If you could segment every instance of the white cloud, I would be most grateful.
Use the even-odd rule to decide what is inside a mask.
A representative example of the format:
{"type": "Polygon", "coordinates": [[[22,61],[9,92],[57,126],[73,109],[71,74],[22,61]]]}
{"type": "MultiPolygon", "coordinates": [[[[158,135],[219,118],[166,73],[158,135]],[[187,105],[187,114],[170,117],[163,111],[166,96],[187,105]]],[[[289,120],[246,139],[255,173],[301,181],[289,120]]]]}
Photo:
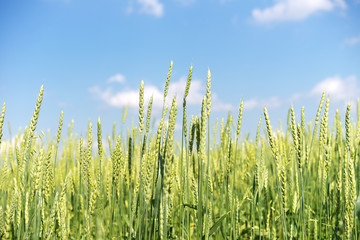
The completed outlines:
{"type": "Polygon", "coordinates": [[[348,101],[353,100],[359,96],[359,92],[360,92],[357,86],[357,80],[356,76],[353,75],[346,78],[341,78],[343,77],[337,76],[329,77],[325,79],[317,84],[315,86],[311,91],[310,95],[321,95],[323,91],[326,91],[326,95],[327,93],[331,99],[338,101],[348,101]]]}
{"type": "Polygon", "coordinates": [[[116,74],[116,75],[110,77],[107,82],[110,83],[115,82],[122,83],[122,84],[126,82],[126,79],[124,75],[120,74],[116,74]]]}
{"type": "Polygon", "coordinates": [[[244,101],[244,109],[249,110],[266,107],[271,108],[277,108],[283,105],[290,105],[303,100],[315,97],[320,97],[324,90],[333,102],[351,102],[356,100],[360,94],[360,89],[357,85],[357,80],[356,76],[352,75],[345,78],[336,75],[336,76],[329,77],[318,83],[311,89],[305,93],[296,93],[288,98],[281,99],[277,97],[271,97],[266,99],[252,98],[244,101]]]}
{"type": "MultiPolygon", "coordinates": [[[[104,90],[97,86],[92,87],[88,90],[95,96],[100,99],[108,105],[114,107],[121,108],[124,106],[128,106],[137,109],[139,102],[139,89],[125,89],[121,91],[115,92],[111,87],[104,90]]],[[[172,100],[175,94],[177,95],[176,99],[178,105],[182,105],[183,98],[186,86],[186,77],[182,77],[179,81],[170,82],[168,93],[166,100],[166,105],[171,105],[172,100]]],[[[205,87],[200,80],[192,80],[191,84],[187,98],[187,105],[196,105],[200,106],[202,102],[203,97],[205,93],[205,87]]],[[[144,96],[145,104],[147,104],[152,95],[153,97],[153,109],[161,109],[163,105],[163,89],[153,85],[150,85],[145,82],[144,87],[144,96]]],[[[213,93],[212,96],[212,109],[215,111],[223,111],[232,109],[232,105],[222,102],[217,95],[213,93]]]]}
{"type": "Polygon", "coordinates": [[[138,4],[140,5],[140,12],[146,14],[153,15],[157,17],[159,17],[163,16],[164,12],[164,8],[162,3],[159,2],[159,0],[138,0],[138,4]]]}
{"type": "Polygon", "coordinates": [[[359,43],[360,43],[360,35],[358,36],[346,39],[344,42],[346,45],[355,45],[359,43]]]}
{"type": "Polygon", "coordinates": [[[337,7],[344,9],[347,7],[344,0],[281,0],[276,2],[273,6],[263,9],[254,9],[252,12],[252,16],[256,22],[261,23],[265,23],[287,21],[296,21],[303,20],[316,13],[320,11],[331,11],[337,7]]]}

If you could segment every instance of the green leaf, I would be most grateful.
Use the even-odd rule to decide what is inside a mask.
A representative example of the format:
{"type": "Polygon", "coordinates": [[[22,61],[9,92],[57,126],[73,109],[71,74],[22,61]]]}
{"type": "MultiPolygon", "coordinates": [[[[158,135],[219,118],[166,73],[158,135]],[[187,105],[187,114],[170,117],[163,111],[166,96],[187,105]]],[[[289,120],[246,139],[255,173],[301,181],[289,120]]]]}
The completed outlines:
{"type": "MultiPolygon", "coordinates": [[[[217,220],[210,229],[209,232],[209,237],[217,230],[221,223],[227,216],[231,211],[229,211],[223,215],[217,220]]],[[[203,235],[202,239],[205,239],[205,235],[203,235]]]]}
{"type": "Polygon", "coordinates": [[[197,210],[197,205],[188,204],[184,203],[183,206],[186,207],[196,210],[197,210]]]}

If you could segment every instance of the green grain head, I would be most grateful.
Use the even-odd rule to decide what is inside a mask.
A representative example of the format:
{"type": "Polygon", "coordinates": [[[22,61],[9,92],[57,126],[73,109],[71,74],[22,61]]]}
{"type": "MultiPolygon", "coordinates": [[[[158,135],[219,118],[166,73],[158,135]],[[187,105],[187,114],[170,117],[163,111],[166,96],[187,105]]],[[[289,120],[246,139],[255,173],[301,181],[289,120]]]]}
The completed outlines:
{"type": "Polygon", "coordinates": [[[144,128],[144,81],[141,81],[139,95],[139,128],[140,132],[142,132],[144,128]]]}
{"type": "Polygon", "coordinates": [[[5,103],[4,101],[2,108],[0,118],[0,144],[1,146],[2,135],[3,137],[3,132],[2,132],[4,120],[5,112],[5,103]]]}

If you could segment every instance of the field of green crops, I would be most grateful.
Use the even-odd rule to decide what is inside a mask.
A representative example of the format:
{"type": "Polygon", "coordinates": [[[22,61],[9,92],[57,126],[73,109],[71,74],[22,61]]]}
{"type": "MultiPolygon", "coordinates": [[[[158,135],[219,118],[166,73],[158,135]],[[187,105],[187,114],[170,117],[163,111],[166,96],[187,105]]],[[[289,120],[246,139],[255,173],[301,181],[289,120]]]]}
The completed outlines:
{"type": "MultiPolygon", "coordinates": [[[[47,136],[36,129],[43,96],[43,85],[40,90],[29,126],[15,137],[15,142],[2,138],[5,112],[5,102],[2,108],[0,119],[0,239],[322,239],[357,239],[360,231],[358,214],[360,203],[358,199],[360,123],[359,110],[356,121],[350,117],[351,105],[347,106],[345,116],[340,116],[337,110],[335,119],[330,119],[333,124],[329,125],[329,100],[324,93],[319,102],[318,112],[311,121],[305,121],[304,107],[300,116],[295,116],[294,109],[289,108],[287,125],[281,130],[273,131],[270,122],[271,113],[264,109],[264,115],[260,117],[256,139],[240,138],[243,105],[241,101],[237,117],[228,116],[211,125],[211,75],[208,71],[206,94],[203,99],[201,112],[196,116],[186,117],[186,100],[191,83],[192,67],[190,69],[182,106],[176,105],[175,96],[170,107],[165,105],[172,68],[171,63],[164,89],[164,105],[160,122],[154,129],[150,129],[152,99],[144,107],[144,83],[139,86],[139,125],[117,135],[114,127],[112,136],[102,136],[100,119],[93,125],[89,122],[87,136],[78,136],[71,124],[67,132],[63,130],[63,115],[61,111],[57,136],[47,136]],[[180,138],[174,138],[175,122],[183,122],[180,138]],[[180,107],[184,115],[176,115],[180,107]],[[97,136],[93,136],[93,130],[97,131],[97,136]]],[[[117,126],[124,124],[126,119],[126,114],[117,126]]]]}

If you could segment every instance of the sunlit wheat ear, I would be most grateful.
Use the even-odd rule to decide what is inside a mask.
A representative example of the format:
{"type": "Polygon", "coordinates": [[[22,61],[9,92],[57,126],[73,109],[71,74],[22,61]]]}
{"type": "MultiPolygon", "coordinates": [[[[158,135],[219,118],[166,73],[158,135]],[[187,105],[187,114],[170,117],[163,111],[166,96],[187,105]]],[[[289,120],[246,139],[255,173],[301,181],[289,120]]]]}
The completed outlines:
{"type": "Polygon", "coordinates": [[[98,117],[97,126],[97,139],[98,151],[98,155],[101,156],[103,151],[102,139],[101,124],[100,117],[98,117]]]}
{"type": "Polygon", "coordinates": [[[155,146],[156,155],[158,154],[160,149],[161,139],[163,128],[165,116],[167,112],[168,107],[166,106],[162,113],[161,119],[159,124],[158,126],[156,138],[156,148],[155,146]]]}
{"type": "Polygon", "coordinates": [[[301,112],[301,126],[302,134],[305,135],[305,109],[306,108],[302,107],[301,112]]]}
{"type": "Polygon", "coordinates": [[[167,196],[170,192],[170,185],[172,181],[172,169],[174,164],[173,160],[174,156],[173,147],[173,140],[175,128],[177,111],[176,96],[176,94],[173,99],[173,100],[169,115],[169,124],[167,136],[166,141],[165,163],[164,166],[165,170],[164,179],[164,188],[165,196],[167,196]]]}
{"type": "Polygon", "coordinates": [[[193,68],[191,65],[189,72],[187,81],[184,95],[183,102],[183,128],[185,140],[186,142],[187,134],[187,116],[186,103],[186,99],[188,95],[191,83],[192,76],[192,72],[193,68]]]}
{"type": "MultiPolygon", "coordinates": [[[[335,202],[336,208],[335,212],[337,216],[338,215],[340,214],[341,203],[342,187],[343,189],[342,182],[342,171],[341,169],[337,172],[336,179],[336,191],[335,202]]],[[[340,219],[337,219],[337,225],[339,220],[340,219]]],[[[341,167],[341,162],[340,165],[341,167]]]]}
{"type": "Polygon", "coordinates": [[[186,104],[186,100],[184,97],[183,102],[183,124],[182,122],[184,137],[185,137],[185,141],[186,141],[187,135],[187,115],[186,104]]]}
{"type": "Polygon", "coordinates": [[[207,114],[207,99],[205,96],[203,99],[202,106],[201,117],[201,121],[200,126],[201,124],[200,131],[201,129],[200,138],[200,156],[202,161],[205,161],[206,153],[205,154],[206,146],[206,130],[207,118],[205,117],[209,116],[207,114]]]}
{"type": "Polygon", "coordinates": [[[61,136],[62,129],[63,123],[63,111],[61,111],[59,120],[58,129],[56,140],[57,144],[59,144],[61,136]]]}
{"type": "Polygon", "coordinates": [[[295,113],[293,107],[290,108],[291,118],[291,132],[294,144],[294,147],[296,151],[296,156],[299,169],[302,171],[302,167],[303,163],[302,158],[302,132],[300,124],[297,124],[295,118],[295,113]]]}
{"type": "Polygon", "coordinates": [[[149,101],[147,111],[146,126],[146,133],[148,133],[150,128],[151,114],[153,102],[153,97],[152,95],[149,101]]]}
{"type": "Polygon", "coordinates": [[[53,152],[52,147],[47,154],[44,162],[42,166],[43,170],[43,181],[42,186],[44,194],[45,199],[45,203],[48,204],[52,189],[54,184],[52,166],[53,157],[52,152],[53,152]]]}
{"type": "Polygon", "coordinates": [[[184,95],[184,98],[187,98],[189,91],[191,83],[192,77],[193,67],[192,64],[189,70],[187,81],[184,95]]]}
{"type": "MultiPolygon", "coordinates": [[[[328,128],[328,124],[329,116],[328,117],[329,113],[329,108],[330,100],[328,97],[326,100],[324,112],[324,116],[327,129],[328,128]]],[[[328,129],[325,130],[328,132],[328,129]]]]}
{"type": "Polygon", "coordinates": [[[121,162],[122,155],[121,146],[121,138],[122,137],[118,136],[113,153],[111,156],[112,166],[112,173],[113,177],[112,177],[114,185],[118,187],[118,183],[119,177],[121,174],[126,172],[126,169],[124,169],[120,162],[121,162]]]}
{"type": "Polygon", "coordinates": [[[206,95],[206,106],[207,116],[209,116],[211,109],[211,74],[210,70],[208,70],[207,77],[206,95]]]}
{"type": "Polygon", "coordinates": [[[93,143],[93,136],[92,129],[92,125],[91,121],[89,121],[87,133],[87,147],[88,151],[90,154],[91,155],[93,143]]]}
{"type": "Polygon", "coordinates": [[[273,153],[276,158],[278,157],[278,152],[273,135],[272,128],[270,122],[270,120],[268,114],[267,108],[265,106],[264,110],[265,122],[266,124],[268,137],[270,146],[273,153]]]}
{"type": "Polygon", "coordinates": [[[40,111],[41,104],[43,99],[43,96],[44,86],[42,85],[39,92],[35,108],[35,110],[31,119],[30,126],[30,136],[32,137],[36,128],[40,111]]]}
{"type": "Polygon", "coordinates": [[[344,189],[343,187],[344,192],[344,196],[345,204],[344,202],[345,208],[344,221],[345,235],[347,239],[350,239],[351,230],[350,221],[351,216],[348,215],[352,215],[350,211],[351,211],[351,205],[349,191],[349,169],[348,165],[349,166],[346,155],[348,154],[344,154],[345,156],[345,161],[343,169],[343,181],[344,189]]]}
{"type": "Polygon", "coordinates": [[[5,112],[5,103],[4,101],[2,108],[0,118],[0,144],[1,146],[2,135],[3,137],[3,132],[2,132],[4,120],[5,112]]]}
{"type": "Polygon", "coordinates": [[[283,209],[286,209],[287,207],[287,185],[286,168],[285,163],[282,163],[280,169],[280,180],[281,186],[282,192],[281,190],[282,198],[283,209]]]}
{"type": "Polygon", "coordinates": [[[197,205],[198,203],[198,187],[197,182],[193,173],[193,171],[189,171],[189,175],[191,182],[191,189],[192,197],[194,205],[197,205]]]}
{"type": "Polygon", "coordinates": [[[351,150],[350,149],[349,160],[349,184],[351,208],[352,211],[351,212],[353,213],[355,205],[356,200],[357,198],[356,187],[355,168],[354,168],[355,152],[353,146],[351,150]]]}
{"type": "Polygon", "coordinates": [[[326,184],[328,176],[330,160],[329,138],[329,130],[328,123],[329,119],[328,115],[329,111],[329,98],[327,98],[326,101],[325,106],[324,115],[321,121],[321,127],[323,143],[322,142],[323,147],[324,157],[324,163],[323,182],[323,192],[324,198],[326,195],[326,184]]]}
{"type": "Polygon", "coordinates": [[[326,92],[324,91],[321,98],[319,106],[317,112],[315,120],[315,124],[317,125],[319,120],[322,108],[325,98],[325,96],[326,92]]]}
{"type": "Polygon", "coordinates": [[[350,113],[351,105],[349,104],[347,104],[346,114],[345,118],[345,122],[346,138],[346,147],[348,151],[350,148],[350,113]]]}
{"type": "Polygon", "coordinates": [[[141,81],[139,93],[139,128],[140,132],[142,132],[144,127],[144,81],[141,81]]]}
{"type": "Polygon", "coordinates": [[[147,202],[147,204],[149,204],[151,199],[151,194],[152,192],[151,185],[153,181],[153,173],[152,171],[153,167],[153,163],[155,159],[155,153],[156,152],[152,151],[149,156],[144,156],[145,163],[144,164],[144,174],[143,178],[144,184],[144,188],[145,198],[147,202]]]}
{"type": "Polygon", "coordinates": [[[346,211],[345,217],[346,223],[346,236],[350,238],[352,230],[354,226],[354,212],[355,202],[357,197],[356,190],[356,184],[354,164],[355,155],[355,151],[351,141],[352,131],[350,120],[350,107],[351,109],[350,102],[347,106],[345,120],[346,137],[347,161],[347,169],[345,170],[346,176],[345,182],[347,186],[347,189],[345,189],[346,211]]]}
{"type": "Polygon", "coordinates": [[[298,140],[297,149],[297,156],[298,164],[300,171],[301,172],[302,172],[303,166],[303,158],[302,160],[303,155],[302,148],[303,150],[302,142],[303,138],[301,132],[301,128],[300,124],[297,124],[297,137],[298,135],[297,140],[298,140]]]}
{"type": "Polygon", "coordinates": [[[239,109],[238,119],[237,126],[237,132],[236,130],[237,137],[239,135],[241,127],[243,112],[243,101],[241,101],[239,109]]]}
{"type": "Polygon", "coordinates": [[[297,148],[298,140],[296,125],[296,120],[295,113],[293,107],[290,108],[291,118],[291,132],[295,148],[295,149],[297,148]]]}
{"type": "Polygon", "coordinates": [[[165,103],[168,92],[170,82],[171,76],[173,65],[173,61],[171,61],[167,76],[167,77],[164,90],[164,101],[165,103]]]}

